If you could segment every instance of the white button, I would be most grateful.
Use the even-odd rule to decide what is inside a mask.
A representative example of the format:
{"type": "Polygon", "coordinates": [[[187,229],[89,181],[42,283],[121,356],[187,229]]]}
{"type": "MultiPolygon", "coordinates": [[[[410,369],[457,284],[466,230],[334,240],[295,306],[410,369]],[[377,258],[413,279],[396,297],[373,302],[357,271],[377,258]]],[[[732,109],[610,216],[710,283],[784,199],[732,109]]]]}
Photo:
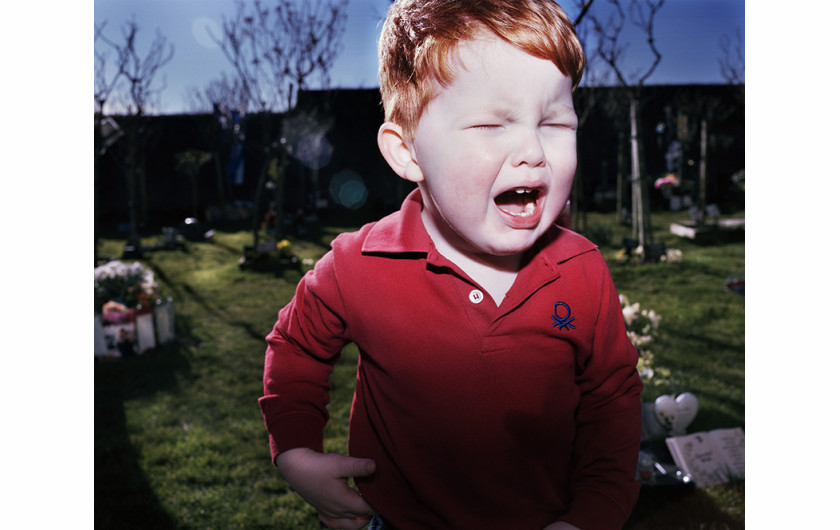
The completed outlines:
{"type": "Polygon", "coordinates": [[[470,292],[469,297],[469,298],[472,303],[476,304],[480,303],[483,299],[484,296],[482,291],[475,289],[470,292]]]}

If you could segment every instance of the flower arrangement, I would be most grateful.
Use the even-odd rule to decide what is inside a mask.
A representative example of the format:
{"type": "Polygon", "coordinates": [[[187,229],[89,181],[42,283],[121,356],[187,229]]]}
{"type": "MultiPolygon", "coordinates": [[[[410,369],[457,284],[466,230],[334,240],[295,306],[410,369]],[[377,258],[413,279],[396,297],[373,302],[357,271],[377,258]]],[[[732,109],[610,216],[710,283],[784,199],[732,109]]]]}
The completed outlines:
{"type": "Polygon", "coordinates": [[[239,266],[241,270],[250,269],[266,271],[271,270],[276,271],[291,268],[295,269],[300,267],[300,258],[295,254],[293,245],[287,238],[276,242],[270,240],[261,243],[256,247],[245,246],[243,255],[239,260],[239,266]]]}
{"type": "Polygon", "coordinates": [[[675,174],[669,174],[665,176],[660,178],[655,181],[654,186],[657,189],[664,189],[668,190],[679,186],[680,183],[675,174]]]}
{"type": "Polygon", "coordinates": [[[655,375],[653,364],[654,357],[649,347],[656,337],[661,317],[652,310],[642,309],[639,303],[630,304],[629,299],[624,295],[620,293],[619,298],[625,323],[627,335],[633,345],[637,350],[639,354],[637,369],[642,379],[650,381],[655,375]]]}
{"type": "Polygon", "coordinates": [[[281,257],[291,257],[293,253],[292,244],[288,240],[284,239],[276,243],[276,249],[281,257]]]}
{"type": "Polygon", "coordinates": [[[154,279],[154,273],[138,262],[131,264],[124,263],[118,260],[113,260],[94,269],[94,287],[97,306],[96,311],[101,312],[104,305],[110,302],[117,302],[129,308],[133,308],[137,306],[149,306],[158,294],[158,286],[154,279]]]}

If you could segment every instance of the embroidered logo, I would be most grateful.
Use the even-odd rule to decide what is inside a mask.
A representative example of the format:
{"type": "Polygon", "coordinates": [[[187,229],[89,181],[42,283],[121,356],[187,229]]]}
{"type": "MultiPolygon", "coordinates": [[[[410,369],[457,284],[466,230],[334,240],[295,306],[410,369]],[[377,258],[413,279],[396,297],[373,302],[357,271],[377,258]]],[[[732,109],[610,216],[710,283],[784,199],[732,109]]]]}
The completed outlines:
{"type": "Polygon", "coordinates": [[[566,329],[575,329],[575,326],[570,323],[576,319],[571,316],[571,309],[565,302],[557,302],[554,306],[554,314],[550,316],[554,323],[553,323],[552,327],[558,327],[559,330],[566,329]],[[559,307],[565,308],[565,315],[561,316],[558,312],[559,307]]]}

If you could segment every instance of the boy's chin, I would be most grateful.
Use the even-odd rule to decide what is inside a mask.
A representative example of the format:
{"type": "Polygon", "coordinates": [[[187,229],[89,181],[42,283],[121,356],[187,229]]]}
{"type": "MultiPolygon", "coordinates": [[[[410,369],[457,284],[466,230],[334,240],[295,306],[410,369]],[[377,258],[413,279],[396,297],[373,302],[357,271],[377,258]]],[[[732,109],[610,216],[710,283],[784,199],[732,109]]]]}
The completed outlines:
{"type": "Polygon", "coordinates": [[[528,251],[536,242],[544,231],[530,230],[525,231],[516,231],[519,233],[509,234],[503,238],[488,245],[484,252],[490,255],[501,257],[518,255],[528,251]]]}

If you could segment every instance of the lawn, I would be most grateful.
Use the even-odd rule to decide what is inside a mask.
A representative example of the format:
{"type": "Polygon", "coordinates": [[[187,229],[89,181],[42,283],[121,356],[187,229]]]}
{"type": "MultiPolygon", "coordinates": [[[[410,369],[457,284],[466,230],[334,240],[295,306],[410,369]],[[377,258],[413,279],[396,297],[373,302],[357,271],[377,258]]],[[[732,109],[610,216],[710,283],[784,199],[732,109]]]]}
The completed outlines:
{"type": "MultiPolygon", "coordinates": [[[[162,294],[175,300],[177,341],[144,356],[95,362],[95,519],[97,528],[251,528],[316,529],[320,526],[313,510],[292,492],[271,464],[265,430],[256,399],[261,395],[264,342],[279,309],[289,300],[300,277],[299,271],[267,272],[239,269],[238,260],[252,236],[246,231],[218,231],[207,241],[187,242],[183,249],[148,252],[140,262],[153,270],[162,294]]],[[[689,431],[745,425],[744,298],[724,289],[727,276],[745,276],[744,240],[700,245],[668,234],[668,225],[682,214],[653,214],[654,239],[682,252],[682,261],[641,266],[617,261],[622,239],[630,229],[615,224],[612,215],[587,214],[584,232],[599,243],[612,271],[619,293],[662,316],[659,335],[651,349],[660,375],[646,387],[643,398],[651,402],[657,395],[690,391],[699,397],[700,411],[689,431]]],[[[731,529],[744,527],[744,482],[709,488],[644,488],[627,529],[731,529]]],[[[333,374],[332,418],[324,440],[327,451],[344,452],[357,352],[351,344],[333,374]]],[[[305,237],[289,238],[296,255],[317,260],[327,249],[329,241],[346,227],[314,227],[305,237]]],[[[100,240],[98,255],[119,257],[126,239],[118,237],[100,240]]],[[[162,238],[153,235],[143,239],[149,246],[162,238]]]]}

